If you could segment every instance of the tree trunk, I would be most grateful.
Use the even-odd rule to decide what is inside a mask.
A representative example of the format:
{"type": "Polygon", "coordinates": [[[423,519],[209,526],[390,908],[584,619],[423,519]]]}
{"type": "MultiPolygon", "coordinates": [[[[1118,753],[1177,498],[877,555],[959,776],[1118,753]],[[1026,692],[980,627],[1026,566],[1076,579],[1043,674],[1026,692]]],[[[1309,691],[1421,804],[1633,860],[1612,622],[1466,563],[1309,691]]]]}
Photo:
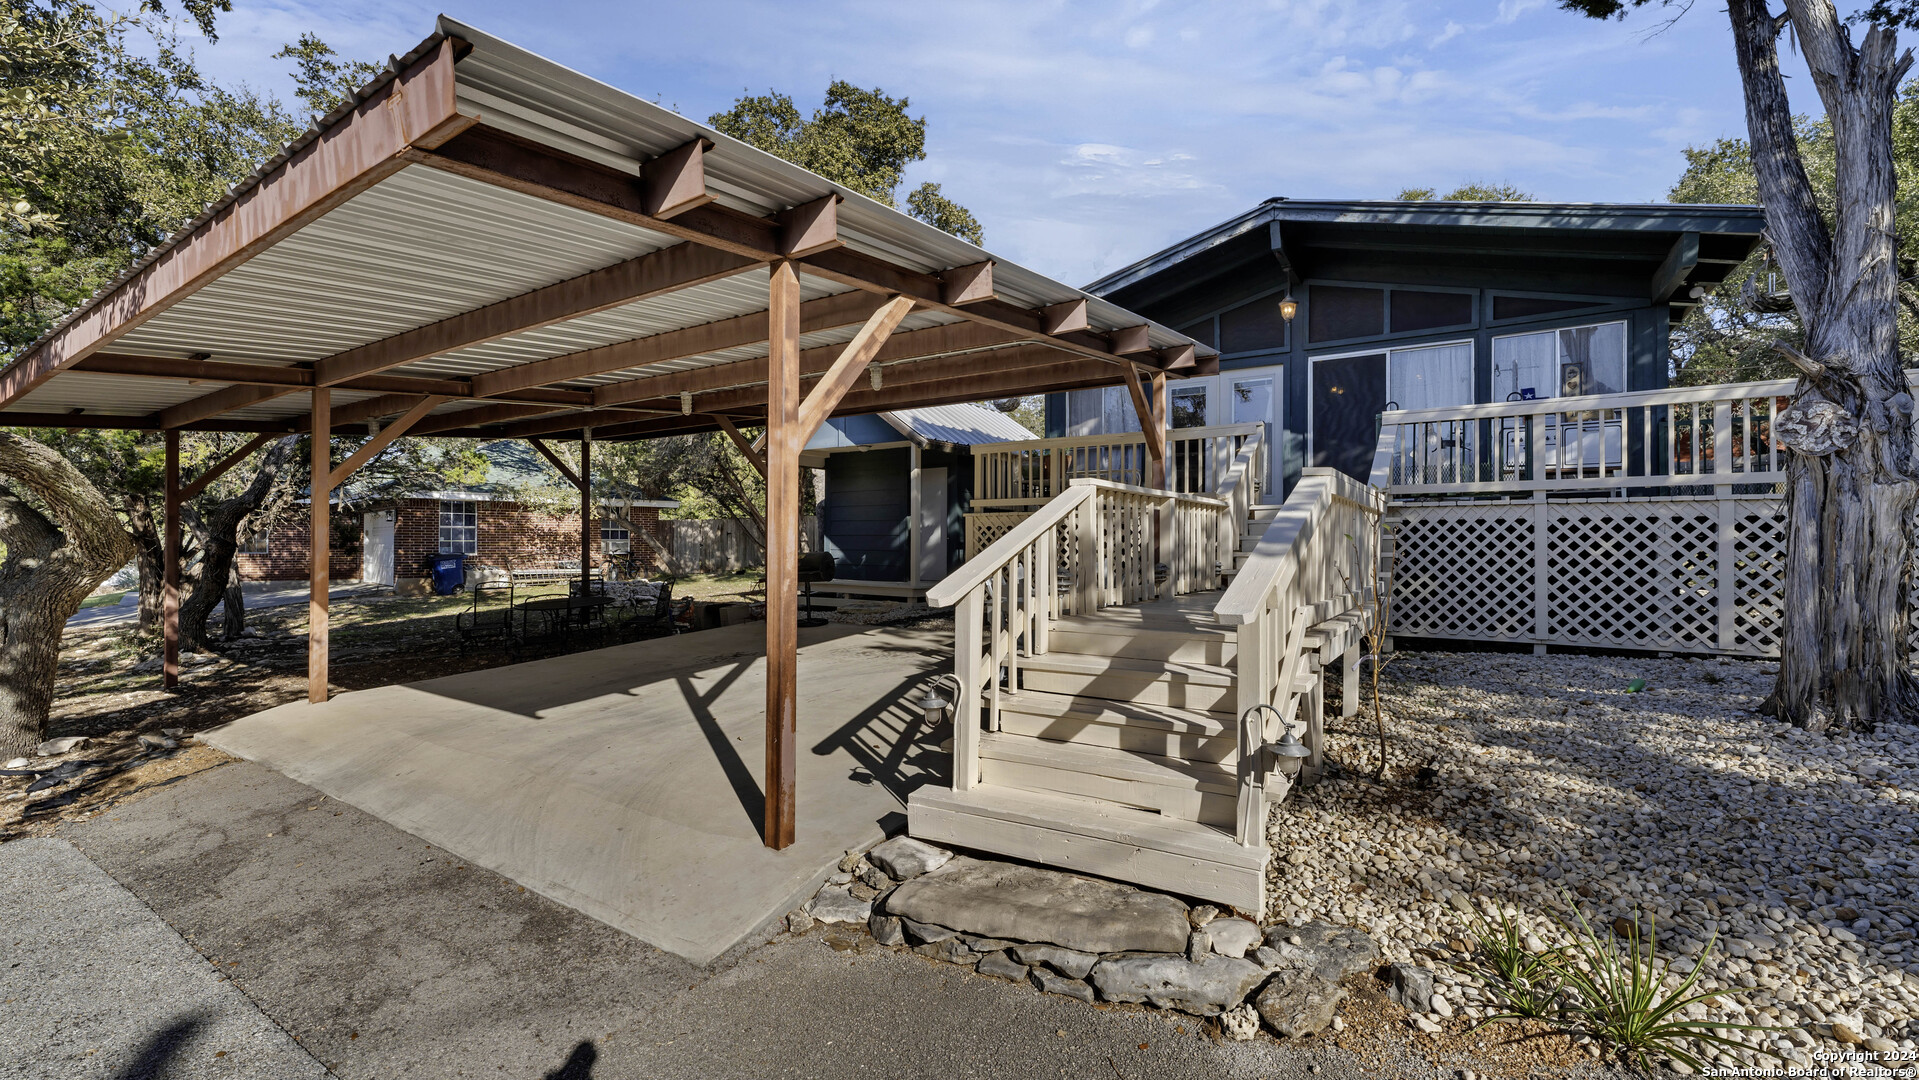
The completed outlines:
{"type": "Polygon", "coordinates": [[[181,608],[182,635],[200,649],[209,648],[208,620],[215,605],[227,600],[222,637],[226,640],[236,640],[244,626],[244,604],[235,598],[239,592],[236,563],[239,529],[277,494],[279,502],[291,498],[290,485],[280,483],[299,440],[291,437],[279,440],[266,450],[252,481],[240,495],[219,502],[197,515],[199,527],[194,530],[202,552],[197,581],[181,608]]]}
{"type": "Polygon", "coordinates": [[[1793,404],[1775,421],[1774,432],[1792,451],[1787,468],[1788,555],[1784,586],[1784,623],[1777,683],[1763,710],[1810,730],[1869,728],[1880,721],[1919,717],[1919,683],[1914,683],[1908,639],[1912,613],[1906,588],[1919,475],[1913,460],[1913,405],[1898,352],[1891,116],[1895,95],[1912,57],[1897,55],[1893,32],[1875,25],[1857,48],[1828,0],[1788,0],[1788,13],[1835,134],[1837,194],[1835,220],[1830,230],[1819,216],[1798,153],[1776,47],[1783,23],[1770,17],[1763,0],[1733,0],[1728,4],[1745,95],[1752,156],[1771,239],[1807,334],[1805,355],[1791,354],[1803,373],[1793,404]]]}
{"type": "Polygon", "coordinates": [[[143,497],[135,497],[128,500],[126,515],[127,528],[132,540],[138,576],[138,628],[144,632],[154,632],[160,628],[163,616],[164,547],[160,524],[149,501],[143,497]]]}
{"type": "Polygon", "coordinates": [[[0,486],[0,541],[4,541],[7,556],[0,563],[0,757],[28,754],[43,738],[54,694],[60,645],[66,623],[89,593],[133,556],[133,543],[107,501],[72,465],[46,445],[0,431],[0,473],[12,486],[0,486]]]}

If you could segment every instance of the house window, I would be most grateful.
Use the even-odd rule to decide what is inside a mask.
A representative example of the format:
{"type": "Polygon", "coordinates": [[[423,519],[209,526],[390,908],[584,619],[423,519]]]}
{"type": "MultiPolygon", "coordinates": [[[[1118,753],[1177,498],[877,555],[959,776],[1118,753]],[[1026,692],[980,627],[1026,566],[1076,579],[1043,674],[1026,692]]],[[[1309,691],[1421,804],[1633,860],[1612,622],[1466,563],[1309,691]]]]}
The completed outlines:
{"type": "Polygon", "coordinates": [[[1473,401],[1472,381],[1473,347],[1471,341],[1450,344],[1391,350],[1387,356],[1388,398],[1391,406],[1406,410],[1412,410],[1469,404],[1473,401]]]}
{"type": "Polygon", "coordinates": [[[1493,395],[1495,401],[1532,399],[1623,392],[1626,386],[1627,327],[1624,321],[1497,337],[1493,341],[1494,382],[1493,395]]]}
{"type": "Polygon", "coordinates": [[[1203,385],[1178,387],[1171,390],[1169,424],[1173,428],[1205,427],[1207,421],[1207,387],[1203,385]]]}
{"type": "Polygon", "coordinates": [[[469,501],[443,500],[440,504],[438,549],[441,554],[460,553],[470,555],[477,555],[477,502],[469,501]]]}
{"type": "Polygon", "coordinates": [[[266,555],[270,553],[270,539],[268,530],[262,529],[251,532],[241,539],[237,549],[240,554],[255,555],[266,555]]]}
{"type": "Polygon", "coordinates": [[[622,555],[631,553],[631,538],[627,520],[609,515],[601,517],[600,536],[603,553],[609,555],[622,555]]]}

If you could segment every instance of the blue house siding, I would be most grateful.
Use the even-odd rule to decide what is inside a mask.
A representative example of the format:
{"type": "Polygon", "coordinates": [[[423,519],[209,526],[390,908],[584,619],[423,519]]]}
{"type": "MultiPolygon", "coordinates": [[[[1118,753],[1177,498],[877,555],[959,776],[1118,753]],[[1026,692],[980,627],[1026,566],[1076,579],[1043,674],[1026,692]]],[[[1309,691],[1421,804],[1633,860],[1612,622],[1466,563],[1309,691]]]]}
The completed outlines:
{"type": "MultiPolygon", "coordinates": [[[[1279,366],[1283,413],[1275,420],[1286,489],[1312,457],[1314,360],[1445,343],[1472,342],[1472,398],[1479,403],[1494,400],[1493,340],[1501,336],[1610,322],[1626,322],[1625,390],[1650,390],[1668,385],[1670,328],[1686,310],[1688,285],[1719,282],[1751,253],[1763,223],[1757,208],[1516,204],[1301,203],[1273,199],[1255,210],[1089,286],[1090,290],[1221,349],[1221,393],[1233,371],[1279,366]],[[1389,298],[1409,291],[1471,296],[1448,326],[1392,332],[1401,308],[1389,298]],[[1366,301],[1351,290],[1379,290],[1378,315],[1348,320],[1352,332],[1311,338],[1316,300],[1366,301]],[[1249,349],[1244,328],[1289,290],[1299,305],[1295,320],[1281,331],[1267,325],[1249,349]],[[1666,270],[1686,251],[1692,255],[1675,279],[1666,270]]],[[[1336,425],[1355,445],[1332,448],[1346,465],[1371,458],[1371,440],[1359,436],[1377,420],[1371,409],[1336,425]]],[[[1048,435],[1064,434],[1068,426],[1064,395],[1050,395],[1047,410],[1048,435]]],[[[1337,400],[1386,399],[1369,391],[1337,400]]]]}
{"type": "Polygon", "coordinates": [[[826,494],[818,509],[822,547],[839,561],[838,576],[844,579],[876,581],[910,580],[908,518],[910,507],[910,450],[901,448],[834,454],[825,462],[826,494]]]}

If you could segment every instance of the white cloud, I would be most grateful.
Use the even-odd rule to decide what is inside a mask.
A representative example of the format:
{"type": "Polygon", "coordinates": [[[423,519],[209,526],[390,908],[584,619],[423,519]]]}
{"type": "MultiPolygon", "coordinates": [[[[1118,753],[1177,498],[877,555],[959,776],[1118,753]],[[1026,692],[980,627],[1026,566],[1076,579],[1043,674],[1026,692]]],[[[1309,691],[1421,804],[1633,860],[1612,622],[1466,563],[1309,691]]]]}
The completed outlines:
{"type": "Polygon", "coordinates": [[[1460,22],[1449,20],[1439,34],[1433,38],[1428,47],[1435,48],[1449,41],[1463,33],[1465,29],[1460,22]]]}

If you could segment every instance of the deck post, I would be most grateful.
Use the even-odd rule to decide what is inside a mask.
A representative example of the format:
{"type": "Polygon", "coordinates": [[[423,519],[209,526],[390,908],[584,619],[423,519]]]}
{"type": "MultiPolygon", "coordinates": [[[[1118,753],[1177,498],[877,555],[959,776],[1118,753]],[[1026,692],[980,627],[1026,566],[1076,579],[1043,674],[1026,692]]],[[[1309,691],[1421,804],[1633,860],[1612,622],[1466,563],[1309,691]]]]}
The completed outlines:
{"type": "Polygon", "coordinates": [[[772,262],[769,274],[769,337],[766,445],[767,470],[766,549],[766,752],[764,845],[778,851],[795,841],[797,715],[796,711],[798,511],[799,346],[800,300],[797,267],[785,259],[772,262]]]}
{"type": "Polygon", "coordinates": [[[177,685],[179,676],[181,555],[181,494],[179,448],[179,429],[165,430],[163,574],[163,686],[170,689],[177,685]]]}
{"type": "Polygon", "coordinates": [[[309,702],[318,704],[327,701],[329,667],[328,644],[328,617],[331,463],[330,429],[331,425],[330,390],[322,387],[312,390],[309,514],[309,613],[308,678],[309,702]]]}
{"type": "Polygon", "coordinates": [[[580,546],[581,576],[580,593],[583,598],[590,594],[592,541],[593,505],[591,494],[591,464],[592,430],[588,427],[582,429],[580,449],[579,487],[581,519],[580,546]]]}

